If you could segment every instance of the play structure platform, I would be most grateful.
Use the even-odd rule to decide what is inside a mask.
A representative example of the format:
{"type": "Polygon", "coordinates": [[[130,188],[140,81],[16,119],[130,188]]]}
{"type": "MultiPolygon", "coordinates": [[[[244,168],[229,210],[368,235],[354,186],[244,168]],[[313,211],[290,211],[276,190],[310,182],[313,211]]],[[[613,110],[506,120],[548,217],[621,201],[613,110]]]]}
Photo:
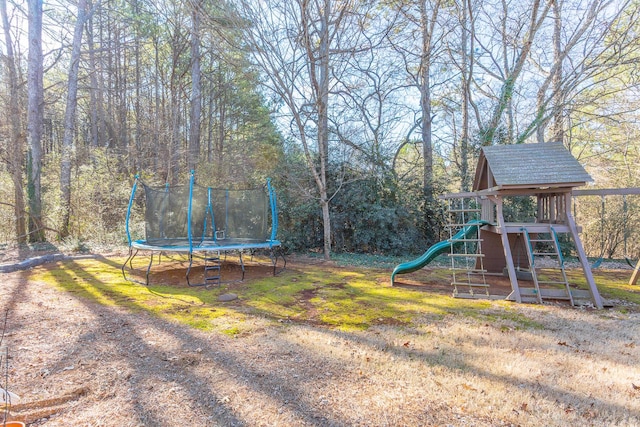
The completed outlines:
{"type": "Polygon", "coordinates": [[[594,280],[589,263],[580,239],[579,230],[571,212],[571,190],[593,180],[580,164],[561,143],[538,143],[482,147],[471,192],[443,195],[449,206],[449,219],[450,239],[436,244],[416,260],[401,264],[394,269],[391,279],[393,285],[397,275],[409,273],[425,266],[438,255],[448,252],[451,259],[453,295],[459,297],[490,297],[488,281],[492,275],[507,275],[512,291],[506,298],[513,301],[542,303],[546,300],[565,300],[574,305],[590,304],[603,309],[603,301],[594,280]],[[560,242],[563,235],[572,240],[587,284],[587,290],[579,289],[570,283],[565,270],[565,263],[560,242]],[[534,199],[537,206],[536,217],[506,221],[505,201],[513,197],[529,197],[534,199]]]}

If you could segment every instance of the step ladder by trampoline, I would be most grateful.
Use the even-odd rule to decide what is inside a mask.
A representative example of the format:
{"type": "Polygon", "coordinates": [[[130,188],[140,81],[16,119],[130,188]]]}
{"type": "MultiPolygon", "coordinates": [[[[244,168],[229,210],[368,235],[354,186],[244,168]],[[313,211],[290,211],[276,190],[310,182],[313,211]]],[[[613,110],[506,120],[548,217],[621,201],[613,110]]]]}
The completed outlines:
{"type": "Polygon", "coordinates": [[[204,261],[205,262],[204,269],[204,285],[207,286],[220,285],[221,281],[221,261],[220,252],[210,253],[209,252],[205,254],[204,261]]]}
{"type": "MultiPolygon", "coordinates": [[[[194,258],[193,254],[189,254],[189,265],[187,269],[186,276],[188,286],[194,287],[201,286],[208,287],[221,285],[221,269],[222,261],[220,251],[206,251],[202,257],[197,257],[204,260],[204,266],[203,281],[199,283],[195,283],[191,280],[190,275],[191,271],[194,266],[194,258]]],[[[243,279],[244,277],[244,265],[243,267],[243,279]]]]}
{"type": "Polygon", "coordinates": [[[457,231],[462,227],[468,226],[469,221],[478,217],[481,211],[477,206],[477,201],[466,202],[465,199],[459,199],[456,205],[450,198],[448,209],[449,215],[449,222],[448,227],[450,236],[451,250],[450,254],[452,278],[453,297],[468,298],[489,297],[489,286],[486,282],[486,271],[483,264],[484,255],[481,249],[482,240],[478,229],[475,237],[453,238],[457,231]]]}
{"type": "Polygon", "coordinates": [[[533,238],[529,233],[525,226],[521,230],[525,239],[525,245],[530,267],[530,270],[534,284],[534,297],[537,302],[542,303],[545,298],[559,300],[568,300],[573,307],[575,304],[568,281],[557,233],[553,226],[549,225],[549,231],[546,233],[540,233],[533,238]],[[540,261],[543,256],[552,262],[554,266],[548,267],[542,266],[540,261]],[[544,272],[540,271],[544,268],[544,272]]]}

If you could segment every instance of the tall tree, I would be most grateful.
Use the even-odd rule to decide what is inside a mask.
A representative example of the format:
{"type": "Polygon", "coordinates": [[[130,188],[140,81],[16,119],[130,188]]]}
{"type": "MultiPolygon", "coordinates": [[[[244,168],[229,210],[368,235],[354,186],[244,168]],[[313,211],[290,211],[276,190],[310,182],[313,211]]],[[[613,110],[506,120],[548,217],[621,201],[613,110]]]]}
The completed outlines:
{"type": "Polygon", "coordinates": [[[22,112],[20,106],[19,81],[13,47],[13,40],[7,11],[6,0],[0,0],[0,11],[6,47],[6,54],[3,59],[7,72],[7,83],[9,95],[8,107],[9,133],[9,139],[7,148],[9,169],[14,187],[14,200],[13,204],[15,220],[15,230],[17,241],[25,244],[27,235],[26,230],[23,171],[24,155],[24,145],[22,129],[22,112]]]}
{"type": "Polygon", "coordinates": [[[543,49],[537,49],[544,54],[530,58],[544,77],[538,85],[536,97],[536,115],[518,136],[517,142],[524,141],[534,131],[539,143],[549,139],[561,141],[566,141],[566,118],[571,114],[572,102],[580,93],[594,86],[604,87],[602,76],[611,76],[607,71],[616,67],[618,63],[624,64],[626,56],[635,44],[626,34],[617,34],[613,28],[622,13],[632,2],[626,1],[617,3],[607,0],[590,0],[579,8],[567,1],[555,0],[551,1],[553,18],[550,37],[541,39],[538,45],[547,45],[550,38],[553,49],[553,56],[551,62],[546,56],[543,49]],[[547,135],[547,126],[551,124],[550,135],[547,135]]]}
{"type": "Polygon", "coordinates": [[[432,68],[438,57],[442,39],[446,34],[441,13],[441,9],[445,2],[438,0],[421,0],[417,2],[392,2],[391,4],[401,16],[399,28],[390,33],[394,49],[401,57],[409,79],[417,90],[419,95],[419,117],[420,141],[422,145],[423,166],[422,183],[425,199],[429,201],[433,199],[433,137],[432,133],[433,117],[433,89],[432,68]]]}
{"type": "Polygon", "coordinates": [[[200,151],[201,122],[202,104],[201,73],[200,42],[200,25],[202,4],[202,0],[193,1],[191,15],[192,19],[191,26],[191,81],[191,99],[190,124],[188,156],[188,168],[192,170],[196,168],[200,151]]]}
{"type": "MultiPolygon", "coordinates": [[[[561,45],[562,29],[562,2],[559,0],[554,0],[552,9],[553,13],[553,40],[554,64],[558,64],[552,80],[554,105],[553,125],[551,141],[564,141],[564,128],[563,124],[564,118],[563,112],[564,100],[563,93],[561,85],[563,76],[563,63],[564,59],[561,45]]],[[[543,142],[543,138],[538,138],[538,142],[543,142]]]]}
{"type": "Polygon", "coordinates": [[[167,158],[166,170],[167,176],[167,181],[173,185],[177,184],[180,177],[180,160],[181,156],[184,152],[182,146],[182,133],[184,129],[183,110],[186,103],[182,96],[186,83],[182,77],[187,71],[184,70],[183,59],[184,52],[188,50],[189,43],[187,34],[180,19],[177,16],[170,35],[171,57],[169,76],[169,92],[168,96],[170,96],[168,116],[170,136],[169,152],[167,158]]]}
{"type": "MultiPolygon", "coordinates": [[[[86,30],[89,67],[91,71],[89,76],[90,84],[89,94],[90,98],[89,110],[90,112],[89,118],[90,122],[90,146],[95,147],[101,146],[102,139],[100,130],[105,128],[100,122],[104,122],[104,115],[102,97],[102,92],[100,89],[99,77],[100,71],[98,64],[94,39],[94,29],[92,16],[89,16],[87,21],[86,30]]],[[[90,0],[88,5],[91,5],[90,0]]]]}
{"type": "Polygon", "coordinates": [[[62,220],[60,234],[62,238],[68,237],[71,208],[71,171],[74,143],[78,88],[79,68],[83,30],[87,17],[87,0],[78,0],[77,19],[75,25],[67,84],[67,96],[64,120],[64,131],[60,171],[60,177],[62,220]]]}
{"type": "Polygon", "coordinates": [[[334,72],[333,105],[334,116],[341,121],[332,120],[330,126],[336,137],[349,151],[345,150],[353,180],[357,175],[352,172],[359,171],[360,177],[367,174],[375,178],[381,178],[389,167],[388,160],[393,157],[393,151],[397,150],[394,134],[405,133],[407,124],[405,118],[413,112],[403,101],[407,91],[398,81],[398,77],[404,73],[404,65],[393,55],[387,39],[388,34],[395,29],[396,16],[378,16],[363,30],[361,47],[343,62],[343,71],[338,75],[334,72]]]}
{"type": "Polygon", "coordinates": [[[460,161],[461,190],[464,192],[471,190],[472,180],[469,168],[469,161],[471,153],[470,111],[473,105],[471,87],[471,83],[474,70],[474,32],[475,26],[474,15],[474,11],[471,0],[462,0],[461,4],[458,8],[462,10],[461,17],[461,21],[462,25],[460,61],[461,99],[461,114],[460,161]]]}
{"type": "MultiPolygon", "coordinates": [[[[517,43],[512,42],[519,39],[512,32],[513,28],[507,25],[510,5],[506,0],[502,0],[501,4],[502,12],[498,26],[495,31],[500,37],[500,50],[496,53],[491,47],[486,45],[487,41],[476,35],[476,43],[483,48],[483,52],[489,59],[488,64],[478,63],[487,74],[496,78],[501,82],[497,98],[494,102],[493,110],[489,115],[488,120],[481,124],[482,132],[482,145],[490,145],[494,143],[505,112],[509,113],[508,129],[509,127],[508,139],[512,139],[512,103],[514,95],[514,90],[526,64],[536,35],[546,18],[551,6],[550,2],[543,2],[539,0],[534,0],[531,5],[526,7],[528,11],[521,22],[515,24],[517,31],[524,30],[524,34],[518,36],[523,38],[517,43]],[[498,70],[491,70],[492,66],[502,64],[498,70]],[[495,54],[499,54],[501,58],[496,58],[495,54]]],[[[493,9],[488,9],[487,18],[490,22],[494,20],[493,14],[497,12],[493,9]]]]}
{"type": "Polygon", "coordinates": [[[329,118],[330,112],[332,67],[340,68],[340,56],[353,54],[353,46],[343,45],[354,41],[348,38],[349,19],[356,16],[356,8],[362,4],[353,0],[343,1],[321,0],[313,2],[302,0],[268,0],[261,2],[241,1],[240,8],[243,15],[238,22],[247,29],[245,39],[248,43],[257,65],[262,69],[268,86],[283,104],[282,114],[290,121],[291,136],[300,143],[308,170],[313,178],[322,214],[324,258],[330,260],[331,248],[331,228],[330,205],[332,194],[329,184],[330,140],[329,118]]]}
{"type": "Polygon", "coordinates": [[[28,0],[28,36],[29,42],[27,88],[28,97],[27,104],[27,134],[28,152],[27,167],[29,218],[29,241],[38,242],[45,240],[42,212],[41,173],[42,173],[41,162],[44,109],[43,65],[42,34],[43,4],[42,0],[28,0]]]}
{"type": "Polygon", "coordinates": [[[436,40],[434,34],[440,8],[440,1],[432,1],[428,9],[426,0],[420,1],[419,9],[421,36],[421,41],[420,58],[418,70],[418,85],[420,93],[420,105],[422,114],[421,121],[421,137],[423,149],[424,168],[423,175],[423,188],[425,195],[425,199],[429,201],[433,198],[433,154],[432,131],[432,114],[431,81],[430,77],[436,40]]]}

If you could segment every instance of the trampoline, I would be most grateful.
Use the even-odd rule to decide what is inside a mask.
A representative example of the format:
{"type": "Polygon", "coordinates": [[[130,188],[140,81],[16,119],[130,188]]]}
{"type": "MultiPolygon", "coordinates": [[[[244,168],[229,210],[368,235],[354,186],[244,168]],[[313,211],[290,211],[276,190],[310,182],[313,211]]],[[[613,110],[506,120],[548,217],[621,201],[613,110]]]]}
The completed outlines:
{"type": "Polygon", "coordinates": [[[227,252],[237,252],[244,281],[245,271],[243,253],[253,254],[258,251],[267,251],[274,276],[286,267],[286,260],[281,250],[281,242],[277,240],[278,216],[276,195],[269,179],[263,187],[243,190],[204,187],[195,183],[195,174],[192,170],[188,185],[154,187],[147,185],[136,175],[128,205],[125,227],[129,248],[129,255],[122,267],[122,273],[125,280],[149,285],[149,276],[156,254],[159,262],[161,254],[180,253],[188,255],[188,267],[186,273],[186,281],[189,286],[207,286],[221,283],[221,265],[227,252]],[[150,253],[144,283],[126,275],[134,270],[133,261],[141,250],[150,253]],[[133,240],[131,228],[133,204],[141,206],[144,217],[144,239],[133,240]],[[196,259],[201,259],[203,266],[202,282],[195,283],[191,275],[196,259]],[[278,270],[278,259],[283,263],[278,270]]]}

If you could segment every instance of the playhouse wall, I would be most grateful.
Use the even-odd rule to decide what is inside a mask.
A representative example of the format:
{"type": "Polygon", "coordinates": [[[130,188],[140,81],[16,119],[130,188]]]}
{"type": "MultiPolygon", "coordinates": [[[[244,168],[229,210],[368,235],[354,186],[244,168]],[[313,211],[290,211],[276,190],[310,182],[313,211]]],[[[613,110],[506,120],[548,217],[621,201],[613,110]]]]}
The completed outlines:
{"type": "MultiPolygon", "coordinates": [[[[506,265],[506,260],[502,243],[501,236],[496,233],[481,229],[480,236],[482,240],[482,250],[485,255],[482,262],[485,270],[490,273],[497,273],[502,274],[506,265]]],[[[517,234],[508,234],[508,238],[515,268],[527,269],[529,266],[525,244],[526,244],[523,238],[517,234]]]]}

